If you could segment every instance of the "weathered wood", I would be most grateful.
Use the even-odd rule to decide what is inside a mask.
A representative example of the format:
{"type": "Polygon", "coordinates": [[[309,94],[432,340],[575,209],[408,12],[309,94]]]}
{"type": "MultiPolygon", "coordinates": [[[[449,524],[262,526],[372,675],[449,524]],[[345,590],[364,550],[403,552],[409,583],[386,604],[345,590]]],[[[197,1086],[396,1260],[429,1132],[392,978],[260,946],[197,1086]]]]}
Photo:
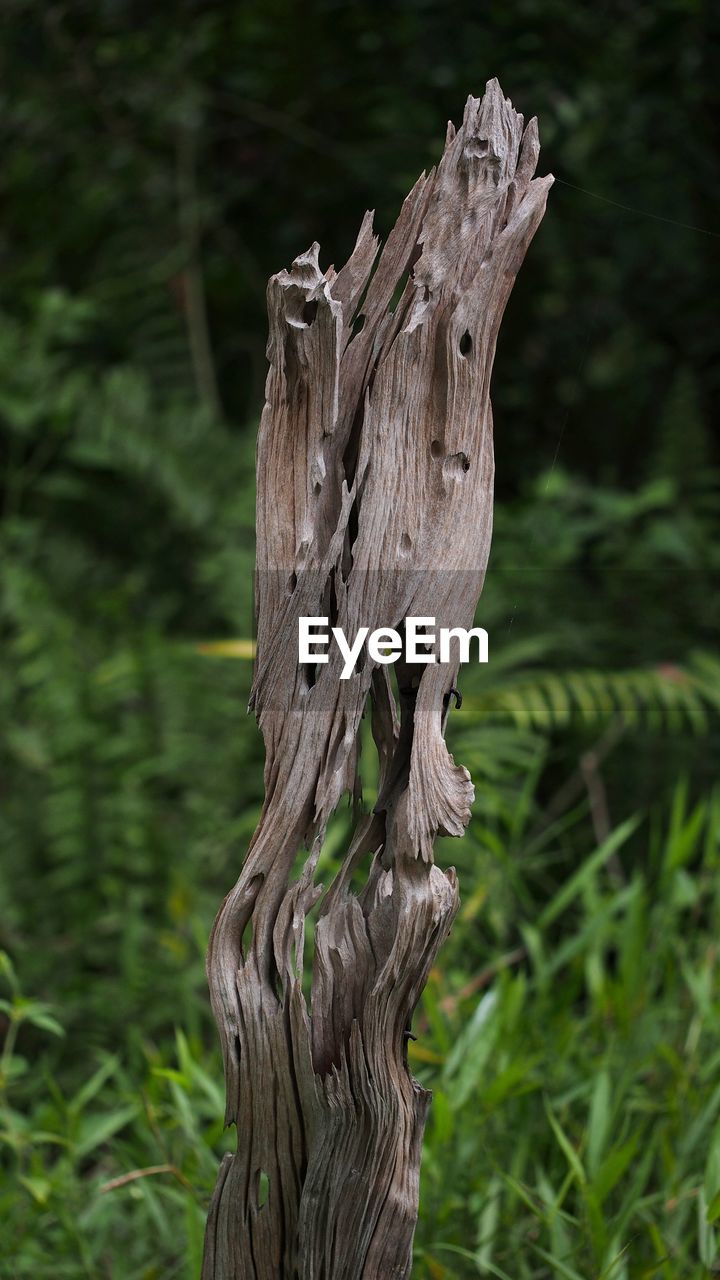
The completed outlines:
{"type": "Polygon", "coordinates": [[[298,617],[325,614],[350,637],[361,627],[400,626],[407,616],[434,616],[439,626],[471,626],[489,555],[492,518],[493,448],[489,386],[498,328],[514,279],[543,213],[551,178],[533,179],[539,150],[536,120],[526,126],[493,80],[481,101],[469,97],[458,134],[450,124],[441,164],[414,186],[381,253],[367,214],[350,259],[340,272],[319,269],[317,244],[269,281],[269,370],[257,454],[257,662],[251,701],[266,741],[265,804],[241,873],[215,920],[207,962],[212,1002],[223,1045],[229,1122],[238,1125],[238,1153],[223,1162],[208,1222],[203,1280],[386,1280],[409,1275],[423,1129],[430,1096],[411,1076],[405,1051],[413,1010],[459,904],[455,873],[433,865],[436,834],[462,835],[474,793],[468,771],[455,764],[444,743],[445,718],[456,665],[397,666],[397,701],[387,671],[366,657],[350,680],[341,681],[338,655],[313,672],[298,665],[298,617]],[[313,879],[327,822],[344,793],[356,791],[359,724],[369,698],[380,767],[379,799],[372,813],[361,818],[339,874],[326,893],[313,879]],[[304,924],[308,913],[319,902],[309,1011],[302,990],[304,924]],[[356,894],[350,877],[366,867],[366,885],[356,894]],[[292,879],[296,855],[308,850],[299,878],[292,879]]]}

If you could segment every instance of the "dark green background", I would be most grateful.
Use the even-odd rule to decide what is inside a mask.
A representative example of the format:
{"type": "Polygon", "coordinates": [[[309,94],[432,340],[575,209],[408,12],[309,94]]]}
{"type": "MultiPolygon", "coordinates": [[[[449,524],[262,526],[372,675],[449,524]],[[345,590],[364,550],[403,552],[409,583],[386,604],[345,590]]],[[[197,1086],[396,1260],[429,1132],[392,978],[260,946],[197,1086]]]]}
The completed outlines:
{"type": "MultiPolygon", "coordinates": [[[[716,990],[720,805],[716,788],[720,694],[720,438],[718,432],[718,19],[709,3],[383,3],[4,3],[0,87],[0,837],[1,1057],[0,1194],[3,1277],[195,1277],[222,1134],[221,1072],[203,977],[203,950],[214,911],[234,877],[263,795],[260,738],[245,713],[250,663],[200,654],[197,642],[250,636],[254,441],[265,375],[265,280],[317,238],[323,266],[346,259],[367,206],[384,236],[416,175],[439,158],[447,119],[460,120],[465,99],[496,75],[519,111],[540,117],[541,171],[556,174],[547,213],[517,282],[501,332],[494,379],[498,505],[491,568],[480,614],[491,635],[490,667],[465,674],[466,705],[450,727],[454,753],[473,770],[478,798],[466,840],[441,843],[439,860],[459,867],[464,907],[416,1018],[413,1068],[436,1093],[427,1139],[415,1270],[421,1280],[484,1275],[526,1280],[708,1276],[716,1255],[714,1220],[720,1215],[720,1044],[716,990]],[[157,1166],[162,1170],[103,1191],[112,1179],[157,1166]]],[[[327,882],[349,833],[344,810],[331,829],[318,874],[327,882]]]]}

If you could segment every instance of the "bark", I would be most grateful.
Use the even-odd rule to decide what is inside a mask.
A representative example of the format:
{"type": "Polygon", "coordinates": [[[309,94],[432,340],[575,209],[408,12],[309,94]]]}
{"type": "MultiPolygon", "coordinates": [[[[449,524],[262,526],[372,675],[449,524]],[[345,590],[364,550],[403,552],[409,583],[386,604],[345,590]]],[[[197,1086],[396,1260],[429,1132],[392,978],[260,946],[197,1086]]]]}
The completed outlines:
{"type": "Polygon", "coordinates": [[[212,1002],[222,1041],[227,1089],[226,1122],[237,1124],[238,1152],[223,1161],[208,1220],[203,1280],[399,1280],[410,1273],[423,1130],[430,1097],[409,1072],[406,1049],[413,1011],[459,904],[455,873],[433,864],[435,835],[464,833],[474,793],[468,772],[447,751],[443,732],[457,665],[381,666],[365,657],[349,680],[341,682],[338,656],[314,670],[298,665],[298,617],[323,614],[352,638],[359,627],[401,626],[407,616],[434,616],[438,626],[471,626],[490,550],[494,453],[489,387],[498,328],[513,281],[544,211],[551,178],[533,179],[539,150],[536,120],[524,123],[493,80],[481,101],[469,97],[459,132],[450,125],[442,161],[413,187],[381,252],[367,214],[350,259],[340,271],[319,268],[317,244],[268,282],[269,370],[257,452],[257,662],[251,700],[266,747],[265,804],[238,881],[216,917],[207,960],[212,1002]],[[357,795],[359,732],[367,703],[379,762],[379,798],[371,813],[361,816],[339,872],[326,891],[313,878],[327,823],[343,794],[357,795]],[[309,1007],[303,992],[304,929],[309,912],[316,918],[309,1007]]]}

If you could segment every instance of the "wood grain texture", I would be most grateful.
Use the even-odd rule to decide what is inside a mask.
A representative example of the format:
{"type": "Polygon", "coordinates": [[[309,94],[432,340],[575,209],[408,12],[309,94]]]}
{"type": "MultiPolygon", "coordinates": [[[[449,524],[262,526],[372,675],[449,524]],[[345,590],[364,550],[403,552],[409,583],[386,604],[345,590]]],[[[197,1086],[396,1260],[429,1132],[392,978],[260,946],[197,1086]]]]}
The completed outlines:
{"type": "Polygon", "coordinates": [[[359,627],[400,626],[407,616],[434,616],[438,626],[471,626],[488,559],[492,524],[493,452],[490,380],[499,325],[517,271],[544,212],[550,178],[533,179],[539,151],[536,121],[524,122],[493,80],[481,100],[469,97],[460,130],[449,127],[442,161],[411,190],[382,251],[366,214],[352,256],[339,272],[319,268],[317,243],[268,282],[269,368],[257,450],[257,659],[251,701],[266,743],[265,803],[239,878],[216,918],[207,959],[211,998],[223,1046],[227,1091],[226,1121],[237,1125],[238,1151],[223,1162],[208,1221],[203,1280],[397,1280],[409,1276],[423,1130],[430,1097],[409,1072],[406,1048],[414,1008],[459,904],[456,875],[433,864],[436,834],[462,835],[474,796],[469,774],[447,751],[443,732],[456,665],[396,666],[397,697],[388,671],[365,657],[350,680],[340,681],[340,656],[313,671],[298,665],[298,617],[325,614],[351,638],[359,627]],[[328,820],[344,794],[356,795],[360,721],[368,708],[380,764],[379,798],[372,813],[360,817],[340,872],[325,890],[313,876],[328,820]],[[304,921],[316,909],[310,1007],[303,993],[304,921]],[[360,871],[367,875],[361,892],[352,887],[360,871]],[[295,859],[302,848],[307,854],[298,876],[295,859]]]}

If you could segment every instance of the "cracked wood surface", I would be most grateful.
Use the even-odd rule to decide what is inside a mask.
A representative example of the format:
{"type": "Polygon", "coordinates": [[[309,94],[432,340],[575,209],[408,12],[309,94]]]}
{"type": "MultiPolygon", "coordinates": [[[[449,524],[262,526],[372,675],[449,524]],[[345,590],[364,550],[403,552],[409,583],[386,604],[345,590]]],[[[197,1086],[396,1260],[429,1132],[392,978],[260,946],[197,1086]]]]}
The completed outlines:
{"type": "Polygon", "coordinates": [[[227,1090],[226,1122],[237,1124],[238,1152],[223,1161],[208,1220],[202,1280],[400,1280],[410,1273],[423,1130],[430,1097],[409,1072],[406,1049],[413,1011],[459,904],[456,875],[433,864],[433,843],[438,834],[462,835],[474,794],[468,771],[455,763],[444,742],[445,719],[458,665],[396,666],[397,695],[387,666],[375,665],[364,651],[350,680],[340,681],[341,658],[332,646],[328,664],[311,669],[298,665],[298,617],[323,614],[352,638],[360,626],[399,628],[406,616],[433,616],[438,626],[472,626],[490,549],[494,463],[489,385],[499,324],[518,269],[543,215],[551,178],[534,178],[539,148],[536,120],[526,125],[493,80],[481,100],[469,97],[458,133],[450,124],[440,165],[415,183],[382,250],[367,213],[349,261],[337,272],[319,268],[317,243],[268,282],[269,370],[257,449],[257,659],[251,701],[266,743],[265,802],[242,871],[215,919],[207,961],[211,999],[222,1042],[227,1090]],[[328,821],[343,794],[357,795],[359,729],[367,703],[380,767],[379,797],[372,813],[360,817],[339,873],[325,890],[313,876],[328,821]],[[314,908],[316,920],[309,1006],[303,993],[304,921],[314,908]],[[300,850],[307,852],[300,875],[293,878],[300,850]],[[352,877],[363,871],[367,880],[357,892],[352,877]]]}

